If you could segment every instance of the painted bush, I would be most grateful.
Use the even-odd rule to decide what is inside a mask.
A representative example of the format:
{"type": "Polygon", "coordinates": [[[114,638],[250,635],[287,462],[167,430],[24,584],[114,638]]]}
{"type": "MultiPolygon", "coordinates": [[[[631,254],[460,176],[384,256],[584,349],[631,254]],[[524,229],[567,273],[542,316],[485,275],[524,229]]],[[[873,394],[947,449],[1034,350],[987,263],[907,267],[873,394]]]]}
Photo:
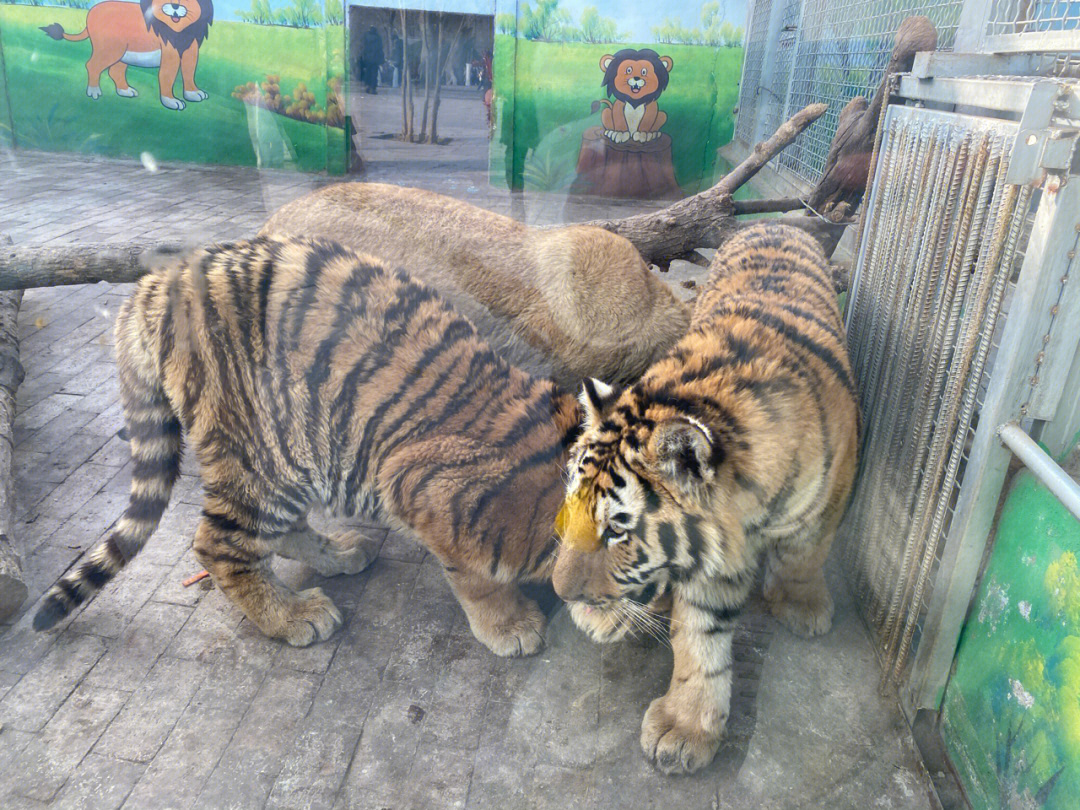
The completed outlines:
{"type": "Polygon", "coordinates": [[[1080,529],[1080,523],[1026,471],[1020,475],[1003,508],[993,551],[959,649],[956,670],[945,695],[943,735],[960,777],[975,808],[1074,810],[1080,796],[1080,529]]]}
{"type": "MultiPolygon", "coordinates": [[[[742,45],[745,2],[698,2],[683,0],[663,4],[662,11],[647,3],[623,4],[610,0],[543,0],[515,5],[501,0],[497,3],[494,72],[496,131],[491,154],[492,181],[516,188],[574,192],[588,186],[581,176],[584,164],[607,161],[609,170],[659,178],[673,169],[676,195],[692,193],[711,183],[724,167],[716,150],[731,140],[743,54],[742,45]],[[666,83],[655,99],[633,98],[633,88],[619,86],[607,73],[610,66],[633,70],[644,94],[652,96],[650,80],[661,70],[655,59],[665,62],[666,83]],[[606,58],[622,55],[618,65],[602,64],[606,58]],[[630,150],[634,159],[616,153],[630,150]]],[[[617,194],[613,196],[656,196],[643,187],[640,194],[617,194]]]]}
{"type": "Polygon", "coordinates": [[[153,160],[292,167],[307,171],[344,172],[345,142],[337,93],[344,75],[344,30],[340,3],[333,0],[252,0],[269,10],[269,22],[260,23],[235,0],[142,0],[65,1],[64,6],[2,4],[0,0],[0,37],[3,43],[3,70],[9,102],[7,134],[17,147],[131,157],[149,155],[153,160]],[[263,80],[273,73],[291,88],[303,83],[312,100],[294,116],[234,97],[235,88],[263,80]],[[144,5],[159,23],[172,31],[178,45],[141,27],[144,5]],[[205,25],[184,27],[183,21],[198,17],[205,25]]]}

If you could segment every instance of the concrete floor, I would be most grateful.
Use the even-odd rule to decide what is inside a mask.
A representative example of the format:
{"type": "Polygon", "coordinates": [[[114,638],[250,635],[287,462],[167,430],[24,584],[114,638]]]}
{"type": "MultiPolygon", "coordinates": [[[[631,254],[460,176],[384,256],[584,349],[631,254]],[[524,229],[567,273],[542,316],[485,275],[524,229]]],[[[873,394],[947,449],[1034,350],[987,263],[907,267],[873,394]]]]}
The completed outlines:
{"type": "MultiPolygon", "coordinates": [[[[931,787],[894,700],[877,695],[878,669],[869,639],[837,574],[829,569],[838,612],[832,633],[811,642],[793,637],[754,606],[737,636],[733,709],[726,739],[714,763],[690,778],[663,778],[644,760],[637,743],[642,712],[668,684],[670,649],[636,642],[600,646],[589,642],[552,598],[546,649],[534,658],[511,661],[494,657],[473,638],[437,567],[420,548],[378,526],[367,529],[382,544],[378,561],[362,575],[324,580],[297,564],[281,562],[279,575],[294,585],[320,584],[344,611],[347,625],[329,641],[300,651],[263,638],[216,589],[179,585],[200,568],[188,550],[200,503],[197,472],[189,462],[160,529],[141,555],[96,599],[56,631],[36,635],[29,626],[33,608],[46,588],[104,534],[125,505],[130,474],[111,352],[111,320],[129,288],[102,284],[28,292],[19,319],[26,379],[20,389],[15,444],[17,519],[14,531],[32,593],[21,614],[0,630],[0,808],[484,808],[932,808],[931,787]]],[[[160,238],[163,209],[180,237],[201,241],[249,236],[276,206],[327,180],[282,172],[165,166],[152,175],[136,163],[17,152],[0,155],[0,230],[21,244],[160,238]]],[[[458,172],[451,147],[415,147],[435,154],[414,164],[410,145],[368,153],[369,178],[426,186],[540,223],[602,215],[612,207],[533,195],[514,197],[479,184],[475,164],[466,156],[458,172]]],[[[450,98],[444,133],[476,112],[450,98]]],[[[684,267],[668,276],[681,294],[695,271],[684,267]]]]}

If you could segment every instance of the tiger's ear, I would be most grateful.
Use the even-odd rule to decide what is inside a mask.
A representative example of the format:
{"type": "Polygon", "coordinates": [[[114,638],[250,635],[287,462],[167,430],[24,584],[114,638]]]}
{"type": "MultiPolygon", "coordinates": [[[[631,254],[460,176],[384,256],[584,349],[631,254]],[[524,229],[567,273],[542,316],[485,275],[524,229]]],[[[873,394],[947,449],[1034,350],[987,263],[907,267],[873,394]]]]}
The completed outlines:
{"type": "Polygon", "coordinates": [[[586,378],[583,382],[582,392],[578,396],[585,413],[585,425],[589,426],[603,420],[603,415],[619,396],[621,391],[612,386],[594,378],[586,378]]]}
{"type": "Polygon", "coordinates": [[[600,61],[600,67],[602,71],[606,72],[611,63],[614,59],[614,55],[607,54],[602,57],[600,61]]]}
{"type": "Polygon", "coordinates": [[[664,66],[669,73],[672,69],[673,65],[673,60],[668,56],[660,56],[659,60],[664,66]]]}
{"type": "Polygon", "coordinates": [[[674,483],[680,490],[689,491],[698,486],[712,482],[715,477],[716,469],[723,460],[725,454],[712,432],[704,423],[692,417],[682,417],[663,422],[654,431],[650,443],[662,475],[674,483]]]}

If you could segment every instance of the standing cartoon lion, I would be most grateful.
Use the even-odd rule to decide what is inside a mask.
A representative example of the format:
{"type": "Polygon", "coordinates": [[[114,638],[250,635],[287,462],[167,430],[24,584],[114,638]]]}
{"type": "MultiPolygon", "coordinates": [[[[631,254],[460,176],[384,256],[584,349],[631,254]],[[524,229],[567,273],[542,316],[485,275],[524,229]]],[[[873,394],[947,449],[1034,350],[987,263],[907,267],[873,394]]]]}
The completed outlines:
{"type": "Polygon", "coordinates": [[[95,100],[101,96],[100,75],[107,70],[120,97],[135,98],[138,92],[127,84],[126,73],[128,65],[159,68],[158,76],[161,104],[172,110],[183,110],[188,102],[198,102],[208,98],[208,94],[196,86],[195,78],[199,49],[213,20],[213,0],[141,0],[137,3],[120,0],[105,0],[89,9],[84,30],[74,35],[66,34],[59,22],[40,28],[53,39],[73,41],[91,39],[92,53],[86,65],[88,77],[86,95],[95,100]],[[178,72],[183,76],[183,100],[174,97],[174,85],[178,72]]]}
{"type": "Polygon", "coordinates": [[[666,113],[658,109],[656,101],[667,87],[673,62],[669,56],[661,56],[651,49],[636,50],[627,48],[601,58],[600,67],[605,74],[602,84],[609,96],[616,99],[613,105],[607,98],[594,103],[594,111],[601,105],[606,105],[601,116],[605,136],[617,144],[632,140],[643,143],[654,140],[667,119],[666,113]]]}

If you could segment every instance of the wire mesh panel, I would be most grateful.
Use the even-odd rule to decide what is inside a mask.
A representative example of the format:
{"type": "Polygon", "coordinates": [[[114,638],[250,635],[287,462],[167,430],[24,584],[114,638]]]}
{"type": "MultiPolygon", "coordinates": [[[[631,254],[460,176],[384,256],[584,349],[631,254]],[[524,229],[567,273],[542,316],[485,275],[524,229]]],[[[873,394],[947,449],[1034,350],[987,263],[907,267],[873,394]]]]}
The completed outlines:
{"type": "Polygon", "coordinates": [[[986,30],[992,42],[996,38],[1000,44],[1011,41],[1022,49],[1040,50],[1045,47],[1080,50],[1080,0],[991,0],[986,30]]]}
{"type": "Polygon", "coordinates": [[[735,135],[738,140],[748,143],[754,142],[757,102],[761,87],[762,72],[771,12],[771,0],[758,0],[752,4],[745,48],[745,53],[738,105],[739,108],[735,135]]]}
{"type": "Polygon", "coordinates": [[[780,22],[780,28],[771,64],[767,66],[768,92],[771,98],[767,111],[762,117],[760,132],[756,133],[755,140],[766,138],[774,132],[786,118],[784,116],[791,77],[791,71],[798,40],[797,33],[801,10],[801,0],[784,0],[780,22]]]}
{"type": "Polygon", "coordinates": [[[1030,189],[1004,183],[1017,126],[1014,122],[946,113],[921,108],[892,106],[888,112],[852,288],[848,317],[849,343],[865,418],[859,482],[839,537],[844,561],[857,600],[877,638],[886,677],[899,677],[918,633],[939,552],[949,532],[953,508],[964,485],[967,441],[978,416],[995,339],[1003,321],[1008,289],[1030,204],[1030,189]]]}
{"type": "Polygon", "coordinates": [[[987,28],[988,34],[1005,34],[1047,31],[1080,30],[1080,0],[991,0],[987,28]]]}
{"type": "Polygon", "coordinates": [[[811,103],[826,102],[829,110],[779,157],[779,167],[799,180],[813,184],[820,178],[832,137],[835,132],[840,111],[856,95],[870,96],[879,83],[893,47],[893,38],[903,20],[918,13],[929,17],[938,30],[938,48],[951,48],[963,4],[963,0],[805,0],[798,43],[791,74],[791,84],[786,110],[786,118],[811,103]]]}

